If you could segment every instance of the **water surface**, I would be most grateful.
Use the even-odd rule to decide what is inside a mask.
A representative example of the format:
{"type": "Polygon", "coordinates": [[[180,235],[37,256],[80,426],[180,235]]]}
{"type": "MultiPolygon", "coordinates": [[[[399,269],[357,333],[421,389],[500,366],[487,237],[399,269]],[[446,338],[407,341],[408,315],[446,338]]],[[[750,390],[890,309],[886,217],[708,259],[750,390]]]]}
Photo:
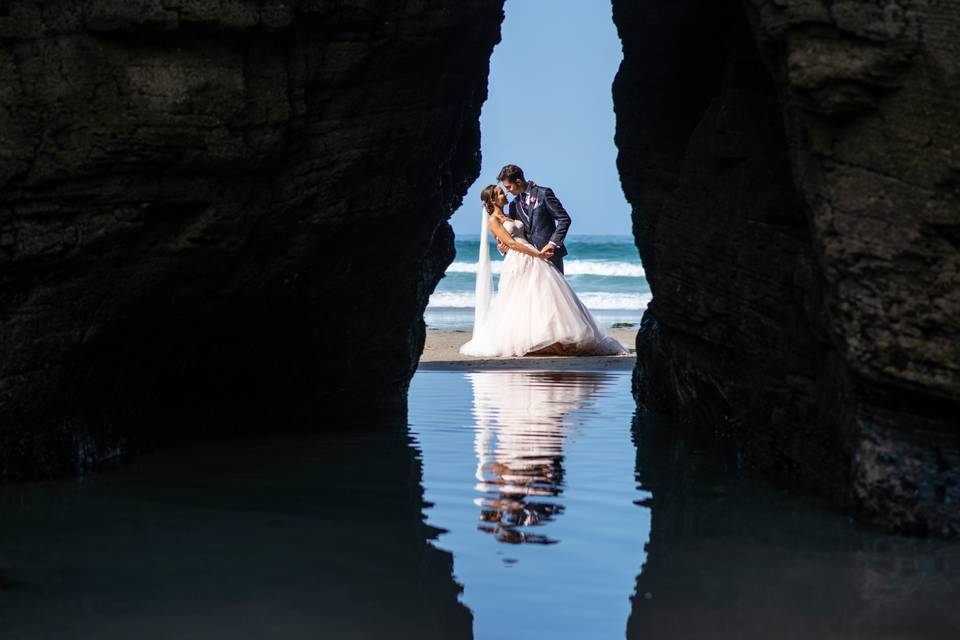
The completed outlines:
{"type": "Polygon", "coordinates": [[[323,424],[316,434],[212,442],[143,456],[124,468],[70,480],[0,487],[0,639],[12,638],[678,638],[957,638],[960,630],[960,544],[894,536],[858,525],[826,504],[774,488],[745,473],[731,444],[703,429],[686,429],[636,413],[629,391],[630,372],[419,371],[412,382],[408,420],[377,425],[323,424]]]}
{"type": "Polygon", "coordinates": [[[454,577],[465,587],[462,600],[474,613],[474,631],[478,638],[517,637],[503,634],[505,629],[531,628],[531,638],[613,638],[624,636],[636,576],[643,564],[650,527],[649,510],[634,503],[650,495],[637,489],[634,477],[635,454],[629,427],[634,404],[625,388],[630,372],[480,371],[458,374],[419,372],[411,391],[411,430],[423,454],[425,498],[434,505],[427,511],[429,523],[447,531],[434,544],[454,554],[454,577]]]}
{"type": "Polygon", "coordinates": [[[521,372],[483,371],[461,374],[420,372],[411,390],[411,430],[423,455],[428,522],[446,531],[432,544],[454,554],[453,574],[464,590],[460,600],[472,610],[477,638],[960,638],[960,545],[953,542],[894,536],[859,525],[824,502],[774,487],[742,470],[734,444],[704,428],[686,428],[637,412],[630,396],[630,372],[521,372]]]}

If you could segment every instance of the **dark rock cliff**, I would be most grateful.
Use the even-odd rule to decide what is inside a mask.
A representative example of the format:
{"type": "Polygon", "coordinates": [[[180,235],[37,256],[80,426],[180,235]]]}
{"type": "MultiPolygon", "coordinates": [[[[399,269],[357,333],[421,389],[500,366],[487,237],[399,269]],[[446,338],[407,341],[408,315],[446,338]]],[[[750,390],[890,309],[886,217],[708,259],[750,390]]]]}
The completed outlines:
{"type": "Polygon", "coordinates": [[[826,492],[866,519],[914,532],[960,533],[960,111],[960,1],[886,3],[785,0],[614,2],[614,17],[624,44],[624,60],[614,86],[620,171],[625,192],[632,205],[635,234],[654,296],[638,337],[634,390],[639,402],[734,435],[747,462],[792,483],[826,492]]]}
{"type": "Polygon", "coordinates": [[[136,446],[144,435],[321,426],[325,420],[350,420],[354,413],[402,408],[405,390],[424,340],[422,309],[453,253],[452,233],[445,221],[479,171],[479,111],[486,94],[488,63],[502,17],[502,1],[302,0],[270,1],[61,0],[13,2],[0,23],[0,478],[30,477],[73,470],[136,446]]]}

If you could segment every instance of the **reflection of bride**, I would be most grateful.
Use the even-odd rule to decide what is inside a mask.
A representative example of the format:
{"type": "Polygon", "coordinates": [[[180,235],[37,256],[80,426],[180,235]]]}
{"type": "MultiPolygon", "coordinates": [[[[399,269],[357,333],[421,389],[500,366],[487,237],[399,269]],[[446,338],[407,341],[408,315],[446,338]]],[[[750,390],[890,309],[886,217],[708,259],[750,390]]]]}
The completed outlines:
{"type": "Polygon", "coordinates": [[[460,348],[461,353],[474,356],[521,356],[534,353],[549,353],[567,355],[625,355],[626,351],[616,339],[603,334],[593,316],[573,290],[560,271],[544,258],[548,256],[527,241],[522,221],[509,218],[503,213],[506,197],[500,186],[490,185],[481,192],[484,207],[477,278],[477,295],[473,338],[460,348]],[[491,300],[492,282],[487,245],[488,228],[510,248],[503,262],[497,294],[491,300]]]}
{"type": "Polygon", "coordinates": [[[603,374],[575,372],[512,372],[489,371],[468,373],[474,392],[474,411],[476,422],[475,448],[478,460],[476,489],[484,495],[475,501],[481,508],[481,530],[491,533],[504,542],[549,544],[556,540],[522,529],[547,523],[564,510],[563,506],[551,500],[562,494],[565,432],[565,416],[571,411],[588,406],[589,399],[604,382],[603,374]]]}

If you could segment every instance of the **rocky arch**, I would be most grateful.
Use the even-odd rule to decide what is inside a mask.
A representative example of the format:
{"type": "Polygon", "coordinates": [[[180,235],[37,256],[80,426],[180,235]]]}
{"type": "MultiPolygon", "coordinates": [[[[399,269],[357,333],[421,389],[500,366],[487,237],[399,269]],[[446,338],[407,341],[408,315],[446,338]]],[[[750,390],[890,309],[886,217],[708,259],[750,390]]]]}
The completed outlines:
{"type": "MultiPolygon", "coordinates": [[[[503,8],[500,0],[343,2],[181,1],[29,0],[11,4],[0,23],[0,132],[0,477],[11,479],[71,472],[157,437],[224,430],[322,428],[373,411],[403,411],[405,390],[423,343],[422,309],[453,251],[447,218],[479,171],[478,117],[503,8]]],[[[613,0],[625,58],[614,87],[622,183],[633,208],[636,237],[655,295],[638,343],[635,395],[645,405],[735,435],[749,462],[784,481],[824,491],[870,520],[915,531],[955,532],[960,522],[956,417],[960,402],[959,169],[957,0],[942,2],[613,0]]]]}

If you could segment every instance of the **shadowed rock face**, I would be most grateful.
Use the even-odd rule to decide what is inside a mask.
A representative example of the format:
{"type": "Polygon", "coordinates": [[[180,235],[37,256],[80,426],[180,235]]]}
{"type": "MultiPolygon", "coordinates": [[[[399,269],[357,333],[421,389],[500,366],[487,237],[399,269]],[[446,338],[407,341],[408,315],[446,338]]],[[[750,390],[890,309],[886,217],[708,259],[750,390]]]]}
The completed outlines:
{"type": "Polygon", "coordinates": [[[0,297],[0,477],[9,479],[66,472],[134,447],[144,435],[270,428],[280,414],[310,428],[355,412],[402,409],[405,389],[424,340],[422,309],[453,253],[452,233],[445,221],[479,171],[479,109],[486,95],[488,63],[502,16],[501,2],[476,0],[454,3],[383,1],[161,2],[157,0],[16,2],[0,20],[0,297]]]}
{"type": "Polygon", "coordinates": [[[636,3],[614,0],[614,15],[624,46],[624,61],[614,86],[620,173],[628,199],[634,204],[634,230],[654,296],[639,333],[635,393],[641,403],[734,433],[748,461],[788,482],[825,491],[867,519],[909,531],[960,533],[960,164],[960,120],[960,42],[954,36],[960,4],[780,1],[636,3]]]}
{"type": "MultiPolygon", "coordinates": [[[[479,171],[479,117],[502,1],[219,1],[24,0],[0,16],[0,358],[0,479],[64,473],[137,447],[144,438],[251,429],[316,428],[363,413],[399,411],[424,338],[422,309],[454,250],[447,218],[479,171]]],[[[614,87],[623,186],[634,207],[634,230],[655,297],[639,335],[635,393],[642,403],[735,433],[747,460],[788,482],[820,489],[873,521],[914,531],[960,532],[960,274],[960,81],[959,0],[930,4],[760,0],[613,1],[626,58],[614,87]]]]}

